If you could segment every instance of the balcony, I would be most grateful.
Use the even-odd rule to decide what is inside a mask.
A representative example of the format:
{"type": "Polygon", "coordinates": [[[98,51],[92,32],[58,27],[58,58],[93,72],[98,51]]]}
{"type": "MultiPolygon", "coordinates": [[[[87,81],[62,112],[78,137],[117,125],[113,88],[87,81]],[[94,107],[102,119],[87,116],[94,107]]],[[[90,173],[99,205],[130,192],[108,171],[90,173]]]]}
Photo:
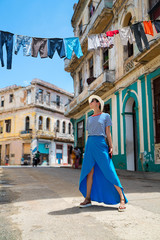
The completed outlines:
{"type": "Polygon", "coordinates": [[[58,107],[58,103],[57,105],[56,101],[50,101],[50,103],[46,104],[48,103],[44,103],[42,102],[37,100],[36,105],[36,106],[41,108],[44,109],[53,110],[51,111],[62,113],[64,112],[64,104],[62,103],[61,102],[58,107]]]}
{"type": "Polygon", "coordinates": [[[54,132],[39,130],[37,130],[36,133],[37,138],[40,139],[50,139],[50,140],[54,139],[55,135],[55,133],[54,132]]]}
{"type": "MultiPolygon", "coordinates": [[[[70,72],[74,71],[74,69],[78,66],[85,56],[88,50],[88,41],[87,36],[91,34],[98,34],[103,32],[106,27],[113,17],[112,7],[113,5],[113,1],[111,0],[100,0],[94,12],[87,25],[83,31],[82,35],[80,38],[81,45],[83,54],[84,56],[80,59],[79,60],[73,52],[72,58],[71,60],[67,59],[64,60],[64,67],[65,71],[70,72]]],[[[79,2],[76,9],[72,19],[72,25],[75,29],[76,25],[76,17],[80,17],[79,16],[78,10],[79,12],[82,4],[83,6],[84,1],[79,1],[79,2]]]]}
{"type": "Polygon", "coordinates": [[[136,62],[138,62],[142,64],[145,64],[154,59],[160,55],[160,32],[158,35],[155,31],[153,37],[149,35],[147,35],[148,40],[150,45],[150,49],[149,50],[145,50],[142,52],[138,52],[136,56],[135,56],[133,60],[136,62]]]}
{"type": "Polygon", "coordinates": [[[106,92],[113,88],[115,79],[115,71],[107,70],[105,70],[102,74],[95,79],[85,88],[84,89],[82,93],[80,94],[75,98],[73,100],[70,104],[66,106],[65,111],[65,116],[69,117],[73,117],[74,115],[75,114],[79,112],[83,109],[88,106],[88,97],[93,94],[97,94],[97,95],[101,96],[106,92]]]}
{"type": "Polygon", "coordinates": [[[20,131],[20,137],[26,139],[31,139],[32,137],[32,129],[30,129],[26,130],[20,131]]]}
{"type": "Polygon", "coordinates": [[[74,136],[70,134],[67,134],[56,132],[55,136],[55,140],[59,141],[68,142],[74,142],[74,136]]]}

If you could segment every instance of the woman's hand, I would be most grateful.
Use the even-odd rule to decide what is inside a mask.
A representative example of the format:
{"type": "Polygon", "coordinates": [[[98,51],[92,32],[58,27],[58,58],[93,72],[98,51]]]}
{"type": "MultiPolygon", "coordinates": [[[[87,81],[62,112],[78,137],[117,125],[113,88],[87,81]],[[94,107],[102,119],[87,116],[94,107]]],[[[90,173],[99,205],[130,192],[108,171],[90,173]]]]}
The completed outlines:
{"type": "Polygon", "coordinates": [[[112,158],[113,150],[113,148],[111,147],[109,147],[109,154],[110,158],[112,158]]]}

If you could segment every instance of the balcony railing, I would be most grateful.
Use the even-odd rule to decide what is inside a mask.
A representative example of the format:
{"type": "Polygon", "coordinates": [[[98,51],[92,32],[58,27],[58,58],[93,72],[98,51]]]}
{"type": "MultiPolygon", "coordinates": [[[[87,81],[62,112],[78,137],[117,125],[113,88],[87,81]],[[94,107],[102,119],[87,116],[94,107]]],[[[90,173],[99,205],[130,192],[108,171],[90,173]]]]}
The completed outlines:
{"type": "Polygon", "coordinates": [[[21,134],[28,134],[32,133],[32,129],[27,129],[29,130],[24,130],[19,133],[21,134]]]}
{"type": "Polygon", "coordinates": [[[49,139],[53,139],[55,136],[55,132],[46,131],[42,130],[37,130],[36,132],[37,138],[49,139]]]}
{"type": "Polygon", "coordinates": [[[102,74],[95,79],[93,79],[95,80],[88,85],[90,86],[85,87],[82,93],[80,94],[75,98],[73,100],[70,104],[66,106],[65,111],[65,115],[70,117],[77,112],[81,111],[84,107],[88,105],[88,97],[92,94],[96,94],[100,96],[105,92],[103,91],[108,91],[113,87],[115,79],[115,71],[107,70],[105,70],[102,74]]]}

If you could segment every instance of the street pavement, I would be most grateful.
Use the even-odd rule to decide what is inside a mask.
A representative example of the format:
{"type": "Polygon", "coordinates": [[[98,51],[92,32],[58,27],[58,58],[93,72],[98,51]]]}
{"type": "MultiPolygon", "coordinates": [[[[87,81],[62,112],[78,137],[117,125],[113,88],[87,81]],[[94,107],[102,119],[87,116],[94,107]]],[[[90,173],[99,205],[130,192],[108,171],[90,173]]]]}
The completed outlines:
{"type": "Polygon", "coordinates": [[[80,174],[80,169],[75,169],[64,167],[5,167],[0,169],[0,240],[75,240],[104,240],[136,240],[151,240],[159,239],[160,231],[160,173],[150,173],[130,172],[123,170],[117,170],[120,179],[129,202],[126,211],[122,213],[117,212],[118,205],[110,206],[94,202],[92,207],[81,210],[78,206],[83,199],[78,189],[78,185],[80,174]]]}

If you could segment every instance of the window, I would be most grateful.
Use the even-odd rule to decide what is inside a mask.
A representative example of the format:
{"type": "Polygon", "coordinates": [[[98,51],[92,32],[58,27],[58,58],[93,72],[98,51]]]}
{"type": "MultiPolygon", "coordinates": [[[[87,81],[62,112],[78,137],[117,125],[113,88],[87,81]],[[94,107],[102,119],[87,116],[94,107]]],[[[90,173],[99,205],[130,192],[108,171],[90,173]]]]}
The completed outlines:
{"type": "Polygon", "coordinates": [[[31,102],[31,90],[27,90],[27,104],[30,104],[31,102]]]}
{"type": "Polygon", "coordinates": [[[80,94],[83,90],[83,85],[82,74],[82,70],[80,70],[79,73],[79,92],[80,94]]]}
{"type": "Polygon", "coordinates": [[[69,123],[68,126],[68,133],[71,134],[71,123],[69,123]]]}
{"type": "MultiPolygon", "coordinates": [[[[131,44],[130,45],[129,40],[127,46],[124,46],[124,60],[126,60],[130,57],[133,56],[133,44],[131,44]]],[[[126,19],[125,24],[125,26],[131,26],[132,22],[131,24],[132,17],[131,13],[128,13],[125,18],[126,19]]]]}
{"type": "Polygon", "coordinates": [[[82,36],[83,31],[82,33],[83,24],[82,26],[82,20],[79,25],[79,36],[82,36]]]}
{"type": "Polygon", "coordinates": [[[92,1],[91,1],[88,7],[89,7],[89,18],[91,18],[95,10],[95,8],[92,1]]]}
{"type": "Polygon", "coordinates": [[[7,120],[5,120],[6,126],[6,132],[9,132],[7,133],[11,132],[11,119],[7,120]]]}
{"type": "Polygon", "coordinates": [[[50,128],[50,118],[47,118],[46,121],[46,130],[48,130],[49,132],[50,128]]]}
{"type": "Polygon", "coordinates": [[[4,107],[4,97],[2,95],[1,100],[1,107],[4,107]]]}
{"type": "Polygon", "coordinates": [[[38,128],[40,130],[42,130],[43,126],[43,117],[41,116],[39,117],[38,128]]]}
{"type": "Polygon", "coordinates": [[[47,92],[46,97],[46,104],[50,105],[50,94],[51,93],[47,92]]]}
{"type": "Polygon", "coordinates": [[[81,149],[83,149],[85,145],[85,137],[84,124],[84,120],[81,121],[77,123],[77,146],[81,149]]]}
{"type": "Polygon", "coordinates": [[[105,104],[104,107],[104,112],[110,114],[110,104],[105,104]]]}
{"type": "Polygon", "coordinates": [[[56,149],[62,150],[63,149],[63,145],[59,144],[56,144],[56,149]]]}
{"type": "Polygon", "coordinates": [[[28,131],[30,127],[30,120],[28,115],[25,120],[25,130],[28,131]]]}
{"type": "Polygon", "coordinates": [[[104,71],[105,69],[109,69],[109,54],[108,49],[105,49],[103,53],[103,67],[104,71]]]}
{"type": "Polygon", "coordinates": [[[60,130],[60,122],[61,121],[57,120],[56,125],[56,132],[59,132],[60,130]]]}
{"type": "Polygon", "coordinates": [[[62,130],[63,128],[63,133],[65,133],[65,129],[66,131],[65,126],[65,122],[63,120],[63,126],[62,130]]]}
{"type": "Polygon", "coordinates": [[[160,78],[156,79],[153,82],[154,99],[155,117],[155,141],[156,143],[160,143],[160,78]]]}
{"type": "Polygon", "coordinates": [[[4,133],[3,132],[3,121],[0,121],[0,134],[4,133]]]}
{"type": "Polygon", "coordinates": [[[160,1],[158,0],[149,0],[149,6],[150,10],[149,11],[151,21],[152,20],[157,19],[160,15],[160,1]]]}
{"type": "Polygon", "coordinates": [[[10,94],[9,97],[9,103],[13,102],[13,94],[10,94]]]}
{"type": "Polygon", "coordinates": [[[60,106],[60,96],[58,94],[56,97],[56,102],[57,106],[60,106]]]}
{"type": "Polygon", "coordinates": [[[89,77],[93,77],[93,58],[92,56],[89,60],[89,77]]]}
{"type": "Polygon", "coordinates": [[[38,94],[39,98],[39,102],[43,103],[43,90],[41,89],[40,88],[38,94]]]}

